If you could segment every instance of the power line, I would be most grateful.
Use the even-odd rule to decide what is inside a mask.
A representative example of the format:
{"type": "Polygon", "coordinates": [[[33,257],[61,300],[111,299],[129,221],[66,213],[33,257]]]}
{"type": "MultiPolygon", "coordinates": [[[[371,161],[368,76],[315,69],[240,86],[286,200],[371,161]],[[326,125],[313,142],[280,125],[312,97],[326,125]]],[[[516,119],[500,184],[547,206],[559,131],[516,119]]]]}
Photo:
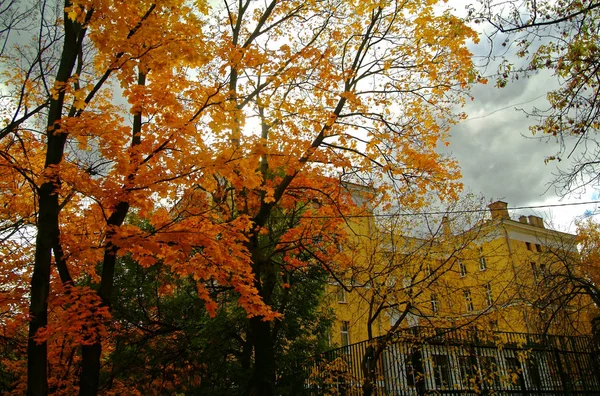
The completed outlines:
{"type": "Polygon", "coordinates": [[[600,202],[600,201],[588,201],[584,202],[576,202],[568,203],[552,204],[533,206],[527,206],[513,207],[507,209],[509,210],[532,209],[552,208],[553,207],[574,206],[580,205],[595,204],[599,204],[600,202]]]}
{"type": "MultiPolygon", "coordinates": [[[[330,219],[343,217],[346,218],[385,218],[404,217],[415,216],[438,215],[456,214],[479,213],[490,211],[490,208],[478,208],[476,209],[453,210],[443,211],[417,212],[413,213],[408,212],[404,213],[375,213],[350,215],[334,216],[304,216],[303,219],[330,219]]],[[[540,205],[522,206],[508,207],[506,210],[541,209],[572,206],[596,204],[600,204],[599,200],[594,201],[578,202],[568,203],[550,204],[540,205]]],[[[274,218],[285,218],[285,216],[278,216],[274,218]]],[[[505,209],[496,209],[493,211],[501,210],[505,209]]]]}
{"type": "Polygon", "coordinates": [[[461,122],[464,123],[473,120],[475,120],[489,117],[498,112],[503,111],[510,108],[515,108],[516,106],[520,106],[531,103],[545,96],[547,94],[543,94],[536,97],[520,103],[512,104],[506,106],[492,111],[492,112],[480,116],[470,117],[461,122]]]}

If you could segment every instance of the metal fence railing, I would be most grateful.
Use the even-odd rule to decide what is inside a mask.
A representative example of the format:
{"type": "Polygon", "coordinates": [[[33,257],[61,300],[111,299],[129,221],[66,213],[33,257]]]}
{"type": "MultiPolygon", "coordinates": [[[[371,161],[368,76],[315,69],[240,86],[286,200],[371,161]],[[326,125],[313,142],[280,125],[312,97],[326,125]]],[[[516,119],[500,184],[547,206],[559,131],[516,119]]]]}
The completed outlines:
{"type": "MultiPolygon", "coordinates": [[[[483,332],[470,329],[445,329],[413,328],[398,332],[377,359],[374,372],[370,377],[374,386],[372,395],[420,395],[431,394],[448,395],[459,394],[468,395],[483,394],[506,395],[600,395],[600,360],[590,337],[578,337],[496,332],[483,332]]],[[[306,385],[312,394],[362,395],[368,364],[370,346],[375,346],[383,340],[379,338],[369,342],[361,342],[326,352],[316,358],[306,385]]]]}

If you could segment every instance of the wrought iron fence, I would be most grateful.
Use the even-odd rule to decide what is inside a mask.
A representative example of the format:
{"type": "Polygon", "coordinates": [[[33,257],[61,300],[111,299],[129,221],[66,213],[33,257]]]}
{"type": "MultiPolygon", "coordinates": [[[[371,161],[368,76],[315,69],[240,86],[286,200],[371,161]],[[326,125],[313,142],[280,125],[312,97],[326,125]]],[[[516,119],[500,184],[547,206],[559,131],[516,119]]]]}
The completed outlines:
{"type": "Polygon", "coordinates": [[[369,359],[373,359],[372,350],[382,342],[383,338],[358,343],[326,352],[317,357],[311,371],[306,385],[311,394],[364,395],[363,387],[369,367],[374,368],[369,377],[374,387],[372,395],[452,395],[456,394],[469,395],[483,394],[498,395],[600,395],[600,360],[591,338],[497,332],[483,332],[470,329],[445,329],[413,328],[397,332],[378,357],[375,364],[369,365],[369,359]]]}

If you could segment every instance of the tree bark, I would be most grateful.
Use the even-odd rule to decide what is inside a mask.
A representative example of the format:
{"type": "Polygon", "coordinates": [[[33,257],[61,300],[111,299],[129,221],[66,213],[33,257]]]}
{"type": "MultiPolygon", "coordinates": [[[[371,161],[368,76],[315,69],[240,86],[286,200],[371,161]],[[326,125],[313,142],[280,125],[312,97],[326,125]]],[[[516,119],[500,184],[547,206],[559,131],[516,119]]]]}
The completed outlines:
{"type": "Polygon", "coordinates": [[[248,394],[250,396],[270,396],[274,395],[275,378],[276,369],[275,364],[274,341],[271,334],[271,323],[268,321],[264,321],[262,317],[254,317],[249,320],[249,325],[253,335],[254,347],[254,364],[248,394]]]}
{"type": "MultiPolygon", "coordinates": [[[[254,353],[254,362],[247,392],[249,396],[270,396],[274,395],[276,373],[275,352],[275,334],[272,328],[272,321],[264,320],[264,316],[256,316],[248,319],[249,340],[252,340],[254,353]]],[[[255,285],[262,300],[267,306],[273,308],[272,294],[276,284],[276,271],[275,264],[263,257],[263,251],[257,233],[254,233],[249,240],[249,250],[252,255],[252,267],[255,279],[255,285]]]]}
{"type": "Polygon", "coordinates": [[[376,372],[376,364],[377,360],[375,356],[376,350],[373,345],[369,345],[366,350],[364,355],[362,364],[363,374],[365,379],[362,386],[363,394],[365,396],[371,396],[375,390],[376,372]]]}
{"type": "MultiPolygon", "coordinates": [[[[39,198],[36,245],[31,286],[29,314],[30,318],[28,337],[27,358],[27,395],[44,395],[48,394],[47,361],[47,342],[37,343],[34,338],[39,330],[47,325],[48,318],[47,314],[52,252],[59,244],[59,205],[58,189],[60,185],[60,179],[54,168],[62,162],[67,135],[65,131],[61,131],[59,123],[61,119],[65,102],[65,87],[72,75],[76,61],[86,30],[79,24],[70,20],[65,13],[64,18],[64,39],[60,62],[55,80],[58,94],[55,98],[50,97],[47,124],[47,144],[44,170],[47,177],[38,190],[39,198]]],[[[71,6],[70,0],[65,0],[65,7],[71,6]]]]}

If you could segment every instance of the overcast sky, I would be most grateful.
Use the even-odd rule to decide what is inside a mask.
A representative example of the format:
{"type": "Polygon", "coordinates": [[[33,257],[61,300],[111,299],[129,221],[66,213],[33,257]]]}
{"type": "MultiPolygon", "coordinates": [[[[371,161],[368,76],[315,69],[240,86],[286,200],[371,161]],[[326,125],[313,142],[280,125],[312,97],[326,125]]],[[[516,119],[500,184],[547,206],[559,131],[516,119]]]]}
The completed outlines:
{"type": "MultiPolygon", "coordinates": [[[[459,162],[462,169],[464,187],[474,193],[480,193],[490,200],[502,200],[508,203],[509,207],[532,206],[592,201],[599,195],[590,189],[580,195],[562,197],[558,196],[551,184],[558,163],[552,162],[545,164],[544,159],[558,151],[558,144],[552,141],[548,142],[533,139],[528,127],[537,121],[518,109],[530,110],[535,106],[541,108],[547,107],[545,96],[549,89],[558,85],[554,77],[547,73],[511,82],[503,89],[496,88],[494,79],[490,79],[489,84],[475,87],[472,93],[475,99],[463,109],[469,116],[467,120],[452,128],[452,136],[449,149],[459,162]]],[[[581,216],[590,211],[594,211],[597,205],[582,205],[578,206],[566,206],[549,209],[521,210],[511,212],[514,219],[521,215],[537,214],[542,216],[547,220],[546,224],[553,224],[557,229],[573,231],[572,220],[577,216],[581,216]]],[[[472,46],[473,52],[477,54],[486,53],[490,46],[482,39],[478,46],[472,46]]],[[[495,72],[495,67],[488,67],[487,74],[495,72]]]]}

